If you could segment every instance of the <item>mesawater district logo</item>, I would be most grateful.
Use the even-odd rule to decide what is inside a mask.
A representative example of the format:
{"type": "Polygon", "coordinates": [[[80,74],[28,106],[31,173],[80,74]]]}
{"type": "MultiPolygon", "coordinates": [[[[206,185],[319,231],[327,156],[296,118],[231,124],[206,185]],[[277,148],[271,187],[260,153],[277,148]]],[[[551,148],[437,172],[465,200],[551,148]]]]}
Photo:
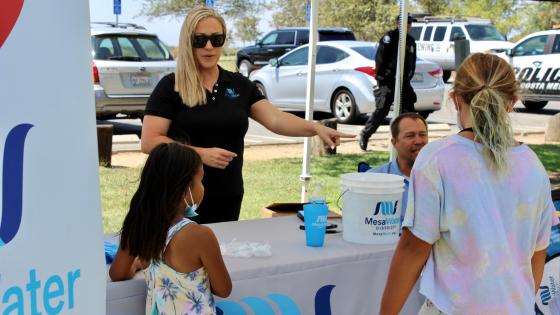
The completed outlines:
{"type": "Polygon", "coordinates": [[[377,203],[373,216],[377,215],[380,213],[384,215],[393,215],[395,214],[397,210],[398,200],[393,203],[392,201],[382,201],[377,203]]]}
{"type": "Polygon", "coordinates": [[[400,226],[400,215],[397,215],[397,212],[399,204],[398,200],[393,201],[378,201],[370,216],[366,216],[364,221],[365,225],[372,226],[373,230],[372,234],[378,236],[384,236],[395,235],[398,233],[400,226]]]}
{"type": "Polygon", "coordinates": [[[22,216],[23,184],[23,171],[24,145],[28,131],[34,126],[30,124],[20,124],[12,129],[7,135],[4,148],[2,174],[2,204],[0,228],[0,247],[10,242],[16,235],[20,227],[22,216]]]}
{"type": "Polygon", "coordinates": [[[396,215],[398,204],[398,200],[394,201],[396,202],[390,201],[383,201],[377,202],[376,206],[372,212],[372,216],[365,217],[365,225],[374,225],[385,226],[397,224],[400,224],[400,217],[396,215]],[[381,216],[384,218],[377,218],[381,216]]]}

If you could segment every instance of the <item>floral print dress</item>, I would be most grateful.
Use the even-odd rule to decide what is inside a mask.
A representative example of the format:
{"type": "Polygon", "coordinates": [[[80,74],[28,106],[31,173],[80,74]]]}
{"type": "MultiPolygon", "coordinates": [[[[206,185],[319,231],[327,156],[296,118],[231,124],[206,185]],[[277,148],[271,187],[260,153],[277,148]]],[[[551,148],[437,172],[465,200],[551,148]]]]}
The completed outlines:
{"type": "MultiPolygon", "coordinates": [[[[207,271],[202,267],[192,272],[184,273],[175,271],[162,260],[160,261],[152,261],[150,265],[144,271],[147,286],[146,315],[159,315],[166,314],[189,315],[216,314],[215,303],[211,292],[207,271]]],[[[166,247],[173,237],[180,229],[189,224],[195,222],[185,218],[178,223],[171,227],[168,233],[166,243],[166,247]]]]}

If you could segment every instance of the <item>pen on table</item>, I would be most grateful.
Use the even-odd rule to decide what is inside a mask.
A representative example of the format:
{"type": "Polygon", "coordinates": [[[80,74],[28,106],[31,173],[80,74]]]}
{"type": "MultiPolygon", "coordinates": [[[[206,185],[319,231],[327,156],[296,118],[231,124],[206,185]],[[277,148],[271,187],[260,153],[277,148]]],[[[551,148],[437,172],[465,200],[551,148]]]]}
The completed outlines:
{"type": "Polygon", "coordinates": [[[335,234],[341,232],[341,231],[333,229],[329,229],[324,232],[327,234],[335,234]]]}

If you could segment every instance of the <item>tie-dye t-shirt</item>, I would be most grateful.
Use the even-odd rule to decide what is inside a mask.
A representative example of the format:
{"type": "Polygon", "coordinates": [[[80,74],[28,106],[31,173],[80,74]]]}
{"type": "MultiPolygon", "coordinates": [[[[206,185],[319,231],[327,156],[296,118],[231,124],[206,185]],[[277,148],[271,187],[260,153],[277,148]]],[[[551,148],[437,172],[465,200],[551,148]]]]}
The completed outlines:
{"type": "Polygon", "coordinates": [[[426,145],[417,157],[412,171],[407,212],[403,224],[417,237],[434,246],[421,276],[420,292],[446,314],[502,314],[519,315],[534,314],[535,293],[531,265],[531,259],[535,251],[543,250],[548,246],[552,223],[559,221],[554,214],[549,178],[544,168],[532,150],[525,145],[516,146],[508,152],[508,172],[498,177],[487,166],[482,154],[482,145],[458,135],[453,135],[426,145]]]}

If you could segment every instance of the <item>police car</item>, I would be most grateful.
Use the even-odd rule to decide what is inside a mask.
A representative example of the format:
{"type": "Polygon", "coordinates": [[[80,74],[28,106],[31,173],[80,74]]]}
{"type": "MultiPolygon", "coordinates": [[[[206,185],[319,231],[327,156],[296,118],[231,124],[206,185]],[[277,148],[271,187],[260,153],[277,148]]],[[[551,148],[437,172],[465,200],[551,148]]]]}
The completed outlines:
{"type": "Polygon", "coordinates": [[[417,22],[413,22],[410,34],[415,38],[417,45],[417,54],[420,58],[438,63],[443,69],[443,78],[445,82],[450,76],[452,70],[455,70],[455,40],[459,39],[463,39],[469,42],[470,52],[484,52],[488,51],[497,52],[502,52],[512,47],[513,43],[509,42],[505,38],[488,19],[476,18],[459,18],[453,17],[423,16],[417,18],[417,22]]]}
{"type": "Polygon", "coordinates": [[[527,110],[536,111],[540,110],[550,101],[560,101],[560,29],[535,32],[518,41],[513,48],[499,55],[511,64],[520,83],[522,101],[527,110]]]}

